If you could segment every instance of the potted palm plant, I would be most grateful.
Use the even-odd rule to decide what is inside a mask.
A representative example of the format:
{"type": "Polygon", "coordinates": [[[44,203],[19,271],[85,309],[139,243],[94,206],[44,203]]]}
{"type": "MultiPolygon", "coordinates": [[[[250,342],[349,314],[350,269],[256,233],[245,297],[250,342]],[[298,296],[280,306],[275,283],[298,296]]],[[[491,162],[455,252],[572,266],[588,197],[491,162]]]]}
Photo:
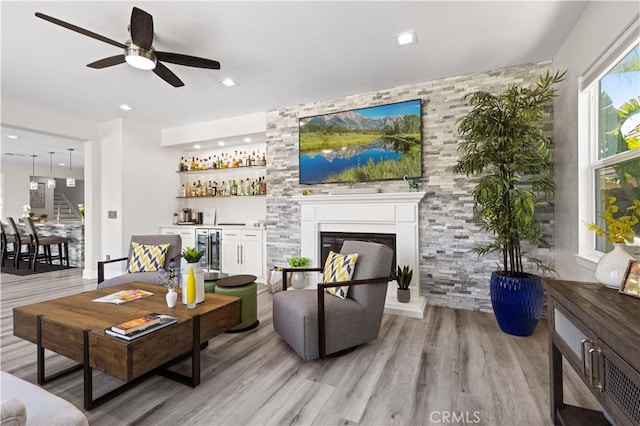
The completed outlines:
{"type": "Polygon", "coordinates": [[[413,273],[408,264],[401,268],[398,264],[397,269],[391,271],[391,278],[396,281],[398,285],[397,294],[397,300],[402,303],[408,303],[410,300],[410,286],[412,279],[413,273]]]}
{"type": "Polygon", "coordinates": [[[542,272],[552,271],[544,262],[525,253],[527,248],[548,247],[543,228],[536,216],[536,208],[550,199],[555,189],[553,178],[552,142],[544,128],[545,113],[556,93],[555,84],[564,80],[566,72],[551,75],[548,71],[533,87],[512,86],[499,95],[481,91],[466,95],[473,109],[458,121],[458,130],[463,139],[458,148],[461,156],[452,171],[474,178],[474,217],[481,229],[494,235],[494,240],[473,250],[481,256],[499,252],[502,262],[501,269],[492,273],[490,287],[492,305],[499,326],[506,333],[521,336],[532,335],[541,315],[543,303],[543,291],[540,277],[524,271],[523,256],[542,272]]]}

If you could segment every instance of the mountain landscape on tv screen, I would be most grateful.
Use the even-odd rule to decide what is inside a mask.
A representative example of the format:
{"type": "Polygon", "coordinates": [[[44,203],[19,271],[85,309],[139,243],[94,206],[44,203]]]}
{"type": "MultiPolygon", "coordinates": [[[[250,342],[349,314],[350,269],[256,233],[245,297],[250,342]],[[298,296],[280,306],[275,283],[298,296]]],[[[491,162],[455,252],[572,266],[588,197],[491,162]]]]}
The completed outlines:
{"type": "Polygon", "coordinates": [[[300,183],[305,184],[343,182],[356,182],[421,177],[421,107],[420,100],[405,102],[311,117],[300,119],[300,183]]]}

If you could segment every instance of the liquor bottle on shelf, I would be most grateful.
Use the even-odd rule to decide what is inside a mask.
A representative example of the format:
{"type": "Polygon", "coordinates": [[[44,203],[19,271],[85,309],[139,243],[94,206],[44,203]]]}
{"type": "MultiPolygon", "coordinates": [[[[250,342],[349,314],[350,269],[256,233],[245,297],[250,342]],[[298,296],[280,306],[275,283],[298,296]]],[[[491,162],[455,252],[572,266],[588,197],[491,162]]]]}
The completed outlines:
{"type": "Polygon", "coordinates": [[[237,184],[235,180],[236,179],[234,179],[231,186],[231,195],[233,196],[237,195],[237,188],[238,190],[237,184]]]}
{"type": "Polygon", "coordinates": [[[266,166],[267,162],[266,157],[266,153],[263,153],[261,161],[261,165],[264,166],[266,166]]]}
{"type": "Polygon", "coordinates": [[[252,158],[250,153],[248,152],[247,151],[247,155],[245,163],[247,167],[252,166],[252,158]]]}
{"type": "Polygon", "coordinates": [[[182,197],[186,197],[187,195],[187,191],[185,185],[183,184],[181,188],[180,195],[178,196],[182,197]]]}
{"type": "Polygon", "coordinates": [[[260,194],[262,195],[266,195],[267,191],[267,186],[266,179],[264,176],[260,178],[262,179],[260,194]]]}

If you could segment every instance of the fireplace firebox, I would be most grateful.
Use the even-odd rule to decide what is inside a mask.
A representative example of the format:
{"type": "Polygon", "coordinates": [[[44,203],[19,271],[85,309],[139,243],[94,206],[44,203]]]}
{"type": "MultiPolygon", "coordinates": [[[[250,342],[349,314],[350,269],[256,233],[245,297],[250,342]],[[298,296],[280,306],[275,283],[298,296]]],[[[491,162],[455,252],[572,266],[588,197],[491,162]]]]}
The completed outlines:
{"type": "Polygon", "coordinates": [[[324,265],[330,251],[339,252],[345,240],[373,242],[383,244],[389,247],[393,250],[393,256],[392,269],[394,269],[396,264],[396,234],[376,233],[362,233],[340,232],[320,232],[320,245],[321,261],[320,265],[324,265]]]}

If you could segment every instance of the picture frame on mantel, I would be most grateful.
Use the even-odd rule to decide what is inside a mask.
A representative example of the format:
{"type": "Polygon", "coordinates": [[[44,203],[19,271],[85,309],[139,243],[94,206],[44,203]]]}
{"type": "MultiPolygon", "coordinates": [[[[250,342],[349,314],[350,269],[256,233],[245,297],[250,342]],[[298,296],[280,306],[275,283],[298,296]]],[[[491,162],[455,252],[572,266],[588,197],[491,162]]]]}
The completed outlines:
{"type": "Polygon", "coordinates": [[[638,298],[640,298],[640,261],[630,260],[625,273],[619,292],[623,294],[638,298]]]}

